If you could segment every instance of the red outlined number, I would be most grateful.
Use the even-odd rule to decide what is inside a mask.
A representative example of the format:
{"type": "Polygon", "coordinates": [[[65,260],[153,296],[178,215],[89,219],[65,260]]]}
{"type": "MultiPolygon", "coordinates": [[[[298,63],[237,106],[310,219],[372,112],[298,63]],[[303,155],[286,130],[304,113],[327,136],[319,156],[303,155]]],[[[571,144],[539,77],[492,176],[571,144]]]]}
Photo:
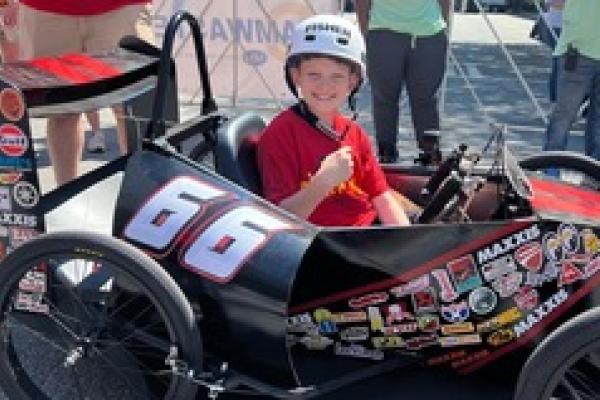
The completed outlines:
{"type": "Polygon", "coordinates": [[[146,246],[159,255],[168,255],[175,246],[180,248],[179,263],[186,268],[219,283],[225,283],[232,279],[250,257],[266,245],[271,236],[279,231],[295,229],[290,223],[255,205],[243,204],[229,209],[210,221],[204,219],[205,206],[216,199],[221,198],[229,193],[192,177],[178,177],[169,182],[152,196],[147,201],[135,215],[124,230],[124,236],[128,239],[146,246]],[[204,222],[199,229],[188,235],[192,227],[198,225],[193,221],[204,222]],[[182,237],[188,237],[184,244],[178,245],[182,237]]]}
{"type": "Polygon", "coordinates": [[[192,235],[193,238],[189,245],[184,247],[181,252],[180,261],[184,266],[191,270],[199,273],[219,282],[227,282],[234,276],[247,259],[264,246],[272,234],[278,231],[291,229],[288,223],[252,205],[243,205],[227,212],[214,221],[199,233],[192,235]]]}
{"type": "Polygon", "coordinates": [[[227,192],[198,180],[190,177],[178,177],[169,182],[155,193],[142,207],[131,220],[124,230],[124,236],[128,239],[149,247],[153,251],[161,254],[168,252],[168,248],[174,243],[175,239],[195,216],[202,211],[207,202],[227,194],[227,192]]]}

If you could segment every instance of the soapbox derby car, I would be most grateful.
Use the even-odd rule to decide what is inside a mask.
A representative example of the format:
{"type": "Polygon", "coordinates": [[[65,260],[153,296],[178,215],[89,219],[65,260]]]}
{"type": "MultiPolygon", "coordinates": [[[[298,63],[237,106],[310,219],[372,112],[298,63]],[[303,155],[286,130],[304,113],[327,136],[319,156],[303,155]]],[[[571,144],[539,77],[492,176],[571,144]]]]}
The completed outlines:
{"type": "MultiPolygon", "coordinates": [[[[102,55],[73,55],[0,67],[0,144],[2,167],[2,242],[9,253],[0,264],[0,382],[9,399],[191,399],[243,391],[242,397],[259,394],[280,398],[314,398],[353,382],[390,371],[423,371],[425,385],[439,397],[462,398],[441,386],[439,377],[448,373],[467,387],[485,386],[483,371],[515,372],[507,397],[516,399],[593,398],[600,396],[599,378],[600,316],[594,296],[600,280],[600,196],[594,183],[600,181],[600,167],[596,161],[569,153],[548,153],[517,162],[501,139],[502,128],[494,130],[490,165],[483,167],[484,152],[471,152],[461,145],[437,167],[384,165],[389,185],[424,208],[410,227],[322,228],[306,222],[262,199],[252,146],[266,123],[257,115],[228,116],[219,112],[212,97],[198,22],[187,13],[179,13],[167,27],[162,52],[125,39],[122,49],[102,55]],[[40,197],[28,116],[77,111],[135,97],[126,108],[148,127],[136,150],[40,197]],[[111,176],[118,175],[112,237],[83,231],[44,233],[44,215],[69,199],[111,176]],[[175,32],[183,20],[191,26],[204,92],[201,116],[167,128],[167,113],[176,113],[175,80],[170,56],[175,32]],[[549,167],[578,171],[585,177],[580,184],[547,178],[536,172],[549,167]],[[153,104],[151,118],[142,118],[150,100],[153,104]]],[[[394,389],[393,398],[406,398],[404,392],[394,389]]]]}

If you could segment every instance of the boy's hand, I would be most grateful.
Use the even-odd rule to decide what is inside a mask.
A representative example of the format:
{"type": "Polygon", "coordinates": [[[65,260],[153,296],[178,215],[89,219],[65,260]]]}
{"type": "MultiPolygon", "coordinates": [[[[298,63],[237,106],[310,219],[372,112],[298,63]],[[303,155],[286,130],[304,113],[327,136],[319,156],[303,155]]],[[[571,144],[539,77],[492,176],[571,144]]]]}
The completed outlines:
{"type": "Polygon", "coordinates": [[[319,183],[330,189],[332,189],[344,182],[350,179],[353,173],[353,162],[351,148],[350,146],[345,146],[341,148],[325,157],[321,163],[320,167],[315,176],[319,183]]]}

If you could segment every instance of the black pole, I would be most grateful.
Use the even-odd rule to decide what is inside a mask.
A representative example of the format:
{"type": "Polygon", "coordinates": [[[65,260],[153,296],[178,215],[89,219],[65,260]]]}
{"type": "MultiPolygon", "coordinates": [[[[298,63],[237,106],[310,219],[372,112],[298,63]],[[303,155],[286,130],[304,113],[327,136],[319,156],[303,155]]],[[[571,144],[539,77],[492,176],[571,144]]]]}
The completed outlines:
{"type": "Polygon", "coordinates": [[[165,134],[164,108],[165,108],[167,86],[169,81],[169,75],[171,71],[171,56],[176,33],[181,23],[186,20],[191,30],[191,33],[195,48],[197,64],[204,95],[201,107],[201,112],[203,116],[218,109],[212,94],[203,40],[198,21],[189,13],[185,11],[179,11],[172,16],[166,28],[160,57],[157,87],[153,105],[152,119],[146,132],[146,138],[152,140],[165,134]]]}

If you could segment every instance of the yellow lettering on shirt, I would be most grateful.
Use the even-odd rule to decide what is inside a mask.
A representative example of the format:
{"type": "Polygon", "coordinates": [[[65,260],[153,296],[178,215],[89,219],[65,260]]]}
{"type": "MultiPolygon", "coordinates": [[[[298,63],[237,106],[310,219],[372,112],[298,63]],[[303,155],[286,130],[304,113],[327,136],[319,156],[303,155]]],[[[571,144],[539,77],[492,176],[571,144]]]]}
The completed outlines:
{"type": "MultiPolygon", "coordinates": [[[[347,195],[354,198],[366,196],[366,192],[360,188],[355,179],[354,174],[350,179],[340,184],[335,187],[328,193],[328,197],[335,195],[347,195]]],[[[307,179],[301,181],[300,186],[302,188],[306,187],[312,178],[312,174],[309,173],[307,179]]]]}

